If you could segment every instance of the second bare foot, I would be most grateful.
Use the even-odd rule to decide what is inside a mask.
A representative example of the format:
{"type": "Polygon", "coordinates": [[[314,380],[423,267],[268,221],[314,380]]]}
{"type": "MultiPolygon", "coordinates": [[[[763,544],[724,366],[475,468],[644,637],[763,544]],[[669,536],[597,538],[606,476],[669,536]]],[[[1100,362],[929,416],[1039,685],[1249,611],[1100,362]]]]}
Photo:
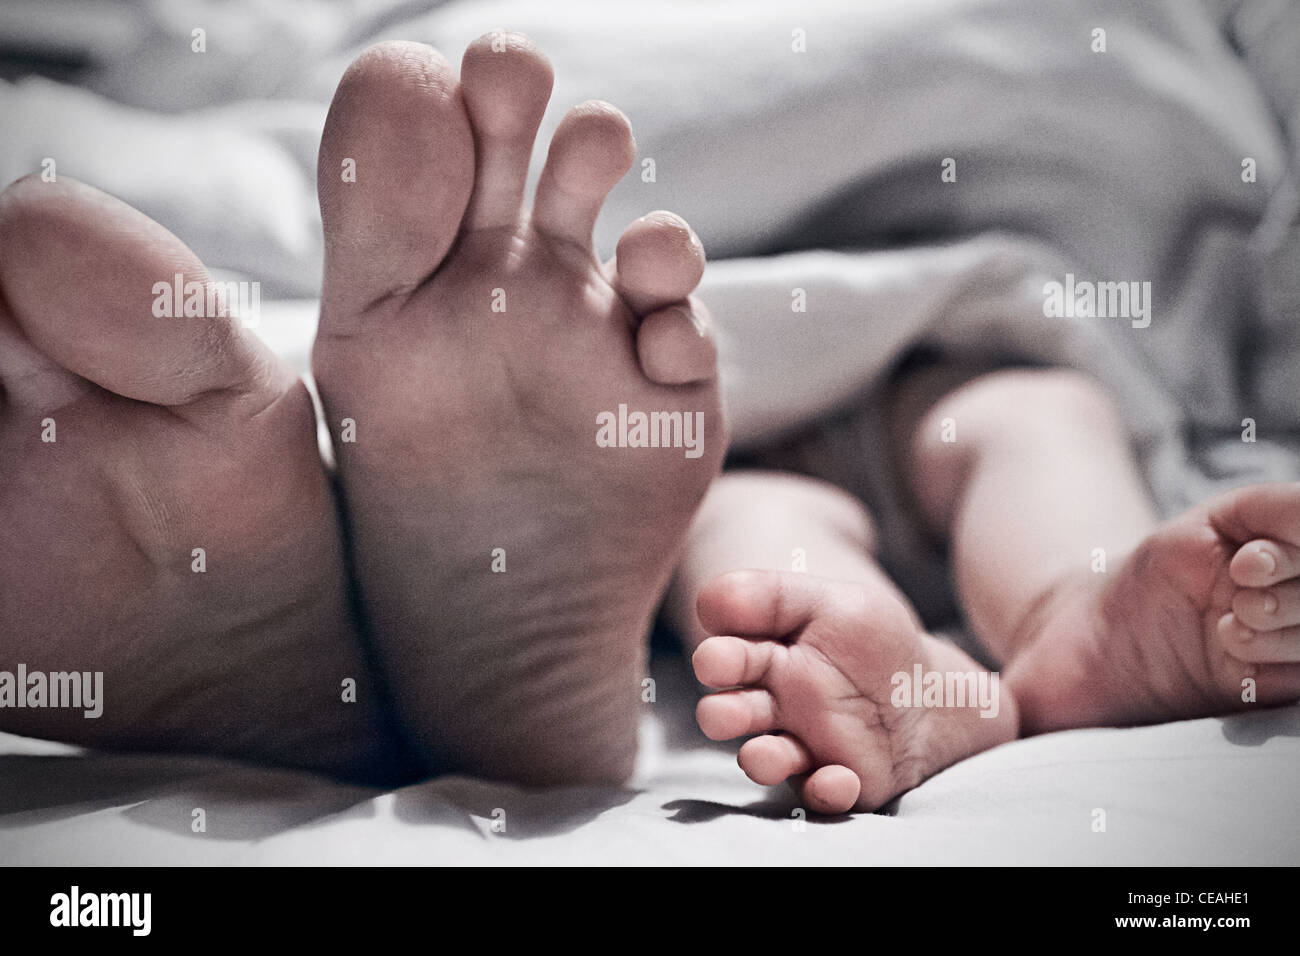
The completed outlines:
{"type": "Polygon", "coordinates": [[[539,783],[623,781],[634,761],[645,637],[693,512],[720,464],[726,441],[715,380],[715,352],[701,310],[686,300],[703,272],[703,248],[685,223],[668,213],[652,214],[628,228],[613,264],[602,267],[592,253],[591,232],[606,193],[630,168],[635,151],[626,117],[606,103],[588,102],[572,109],[556,131],[530,214],[523,205],[528,160],[552,84],[551,66],[523,36],[496,33],[470,45],[458,77],[436,51],[418,44],[382,44],[352,64],[334,97],[321,146],[319,180],[327,249],[324,297],[313,363],[336,446],[359,576],[373,639],[407,724],[434,768],[539,783]],[[340,176],[352,160],[355,182],[340,176]]]}
{"type": "Polygon", "coordinates": [[[304,384],[232,316],[209,310],[215,289],[205,268],[177,238],[139,212],[87,185],[29,177],[9,186],[0,200],[0,486],[0,729],[103,748],[219,754],[382,782],[408,777],[384,702],[385,695],[356,640],[334,498],[318,451],[311,400],[304,384]],[[155,284],[185,289],[186,311],[158,307],[155,284]],[[53,705],[56,689],[79,706],[53,705]]]}

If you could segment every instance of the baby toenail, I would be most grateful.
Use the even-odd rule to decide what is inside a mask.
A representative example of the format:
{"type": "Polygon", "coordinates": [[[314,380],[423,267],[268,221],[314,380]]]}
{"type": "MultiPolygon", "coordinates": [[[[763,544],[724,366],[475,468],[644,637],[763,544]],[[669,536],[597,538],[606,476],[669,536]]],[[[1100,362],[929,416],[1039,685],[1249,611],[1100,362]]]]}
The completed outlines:
{"type": "Polygon", "coordinates": [[[1272,574],[1276,571],[1277,565],[1277,561],[1270,551],[1261,548],[1258,552],[1265,566],[1265,573],[1272,574]]]}
{"type": "Polygon", "coordinates": [[[1265,592],[1263,596],[1263,609],[1265,614],[1273,615],[1277,610],[1280,603],[1274,593],[1270,592],[1265,592]]]}

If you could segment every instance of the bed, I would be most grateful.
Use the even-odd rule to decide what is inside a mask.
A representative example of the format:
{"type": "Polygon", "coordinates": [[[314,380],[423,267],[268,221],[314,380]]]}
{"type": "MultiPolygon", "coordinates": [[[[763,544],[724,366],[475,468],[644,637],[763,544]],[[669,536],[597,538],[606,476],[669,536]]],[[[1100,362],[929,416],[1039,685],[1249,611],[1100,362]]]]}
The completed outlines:
{"type": "Polygon", "coordinates": [[[717,865],[1294,865],[1300,862],[1300,832],[1294,825],[1294,802],[1300,790],[1300,707],[1141,728],[1069,731],[1015,742],[960,762],[876,813],[817,819],[801,811],[791,790],[770,791],[748,781],[734,763],[735,746],[710,743],[694,727],[692,716],[697,691],[681,659],[665,657],[655,661],[656,699],[642,719],[642,756],[630,787],[532,790],[454,775],[390,792],[341,785],[316,776],[204,758],[93,754],[51,743],[0,735],[0,861],[12,865],[717,865]]]}
{"type": "MultiPolygon", "coordinates": [[[[219,276],[261,281],[264,303],[257,332],[305,372],[314,325],[322,246],[314,195],[315,149],[331,89],[352,55],[377,38],[421,39],[455,55],[473,37],[501,24],[528,32],[556,63],[557,87],[540,142],[571,103],[606,97],[629,113],[638,137],[638,164],[612,195],[596,234],[605,255],[624,224],[652,208],[673,208],[693,223],[713,257],[702,291],[718,323],[726,398],[738,447],[752,450],[861,401],[908,350],[926,346],[1003,360],[1074,365],[1103,379],[1119,398],[1156,501],[1166,514],[1244,481],[1300,479],[1300,76],[1300,7],[1278,0],[1041,5],[1031,0],[928,0],[857,5],[819,0],[644,4],[459,0],[443,3],[67,4],[56,18],[43,3],[8,3],[0,28],[6,47],[67,68],[0,82],[0,173],[6,182],[56,157],[59,172],[85,180],[140,208],[187,241],[219,276]],[[1150,325],[1093,315],[1045,316],[1044,286],[1064,275],[1152,283],[1150,325]],[[809,312],[791,312],[791,290],[805,290],[809,312]],[[206,53],[190,48],[196,23],[205,29],[206,53]]],[[[9,864],[934,864],[1300,864],[1300,707],[1146,727],[1081,730],[1017,741],[959,763],[875,814],[809,819],[788,790],[768,791],[744,779],[731,747],[706,741],[691,720],[698,689],[678,655],[655,656],[656,702],[645,705],[637,776],[627,788],[530,791],[452,775],[389,793],[211,758],[85,752],[65,745],[0,734],[0,861],[9,864]]],[[[912,588],[941,587],[880,476],[865,469],[845,480],[883,512],[882,532],[894,566],[915,571],[912,588]]]]}

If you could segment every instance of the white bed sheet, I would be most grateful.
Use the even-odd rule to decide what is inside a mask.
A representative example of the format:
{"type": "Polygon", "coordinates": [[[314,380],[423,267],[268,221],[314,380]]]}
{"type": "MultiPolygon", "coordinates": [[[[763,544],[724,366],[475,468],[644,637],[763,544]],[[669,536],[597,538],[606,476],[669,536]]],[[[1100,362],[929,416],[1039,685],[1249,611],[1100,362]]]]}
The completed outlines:
{"type": "Polygon", "coordinates": [[[748,781],[734,763],[735,747],[710,743],[695,730],[691,717],[697,691],[681,659],[656,660],[657,700],[645,707],[640,764],[631,787],[532,791],[454,775],[388,793],[341,785],[310,774],[276,771],[211,759],[92,754],[54,744],[0,734],[0,863],[61,865],[590,864],[629,865],[743,864],[898,865],[943,864],[1300,865],[1300,828],[1295,827],[1295,795],[1300,792],[1300,706],[1142,728],[1072,731],[1019,741],[971,758],[939,774],[877,814],[800,821],[792,791],[764,789],[748,781]],[[195,808],[205,811],[206,833],[192,832],[195,808]],[[1095,830],[1096,810],[1104,810],[1105,832],[1095,830]]]}
{"type": "MultiPolygon", "coordinates": [[[[93,16],[65,21],[104,62],[93,90],[39,81],[0,85],[1,171],[7,180],[57,156],[60,171],[114,192],[174,229],[215,268],[264,281],[267,296],[311,296],[319,283],[321,238],[313,198],[314,154],[326,101],[343,65],[365,41],[392,36],[433,41],[451,52],[498,23],[530,31],[555,60],[559,83],[542,141],[571,102],[603,95],[627,109],[660,176],[650,185],[634,173],[616,189],[596,235],[605,252],[622,224],[652,207],[673,207],[690,217],[712,251],[738,257],[710,266],[705,288],[719,321],[727,393],[743,441],[816,417],[872,382],[904,347],[922,341],[1073,363],[1107,378],[1145,449],[1146,474],[1165,511],[1249,478],[1297,478],[1300,233],[1295,175],[1297,114],[1284,69],[1300,47],[1300,18],[1289,4],[1106,0],[1046,8],[1035,0],[800,4],[798,24],[781,0],[655,5],[578,1],[470,0],[445,4],[357,4],[340,14],[322,4],[140,5],[138,26],[104,33],[93,16]],[[1071,270],[1103,279],[1150,279],[1159,293],[1152,329],[1130,331],[1121,323],[1043,321],[1041,279],[1071,270]],[[882,240],[891,223],[925,224],[922,240],[905,251],[847,252],[882,240]],[[195,8],[209,25],[213,51],[196,61],[186,43],[195,8]],[[1267,340],[1238,381],[1237,341],[1249,334],[1267,340]],[[951,220],[926,219],[939,188],[958,190],[951,220]],[[1241,443],[1237,425],[1247,414],[1268,425],[1257,444],[1241,443]],[[843,249],[766,258],[763,253],[799,242],[843,249]],[[1109,29],[1110,51],[1093,56],[1086,43],[1098,24],[1109,29]],[[800,59],[788,47],[792,26],[808,30],[809,52],[800,59]],[[958,184],[939,183],[939,159],[959,157],[958,184]],[[1239,181],[1243,155],[1259,162],[1257,189],[1239,181]],[[807,288],[810,313],[790,313],[792,288],[807,288]],[[364,30],[352,12],[381,10],[364,30]]],[[[658,703],[646,707],[643,753],[633,788],[534,792],[452,776],[389,794],[210,759],[91,754],[47,743],[0,735],[0,862],[7,863],[1103,863],[1300,863],[1300,708],[1136,729],[1078,731],[1016,742],[958,764],[903,797],[889,812],[797,827],[792,795],[776,796],[744,780],[729,748],[704,741],[690,720],[696,691],[679,662],[660,662],[658,703]],[[206,811],[206,833],[191,832],[194,809],[206,811]],[[505,832],[491,829],[495,809],[504,810],[505,832]]],[[[311,337],[311,303],[268,310],[261,334],[303,367],[311,337]]],[[[6,30],[45,21],[10,17],[6,30]]]]}

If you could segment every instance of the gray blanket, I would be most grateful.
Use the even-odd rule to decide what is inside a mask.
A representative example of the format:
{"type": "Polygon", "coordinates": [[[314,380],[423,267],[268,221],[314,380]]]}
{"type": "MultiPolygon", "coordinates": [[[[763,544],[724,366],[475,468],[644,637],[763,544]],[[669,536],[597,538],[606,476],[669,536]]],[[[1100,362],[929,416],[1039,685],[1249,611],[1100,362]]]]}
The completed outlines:
{"type": "Polygon", "coordinates": [[[55,24],[39,4],[6,5],[3,28],[11,42],[78,54],[90,63],[75,85],[36,79],[0,86],[0,179],[39,169],[43,158],[143,209],[188,241],[212,268],[262,280],[267,295],[310,297],[318,288],[322,243],[314,197],[315,150],[329,95],[346,62],[369,41],[396,37],[433,42],[454,58],[472,37],[500,23],[529,32],[555,61],[558,85],[539,140],[543,144],[568,105],[596,95],[618,103],[633,118],[639,162],[614,192],[598,227],[598,246],[607,254],[625,224],[651,208],[671,208],[689,217],[714,258],[704,289],[722,330],[728,398],[739,442],[754,444],[859,397],[906,351],[924,340],[962,352],[1073,364],[1103,377],[1121,397],[1162,509],[1177,510],[1222,485],[1299,475],[1300,217],[1296,188],[1300,129],[1300,8],[1286,0],[1120,0],[1044,5],[1034,0],[913,0],[886,2],[729,3],[466,0],[450,3],[84,5],[55,24]],[[1044,285],[1067,280],[1104,291],[1096,316],[1048,317],[1044,285]],[[1115,314],[1107,283],[1147,290],[1145,320],[1115,314]],[[206,53],[192,52],[193,29],[205,29],[206,53]],[[792,312],[794,290],[804,290],[806,312],[792,312]]]}
{"type": "MultiPolygon", "coordinates": [[[[39,78],[0,84],[0,179],[40,170],[43,159],[134,204],[179,234],[217,271],[262,281],[266,296],[299,299],[316,295],[322,257],[314,184],[316,146],[332,87],[355,51],[377,38],[426,40],[455,56],[473,37],[500,24],[529,32],[556,63],[557,88],[540,143],[570,105],[591,96],[613,100],[631,116],[639,142],[637,165],[615,190],[597,228],[598,248],[607,255],[624,225],[652,208],[672,208],[691,220],[714,258],[702,290],[719,323],[727,400],[739,445],[753,449],[814,423],[849,451],[845,482],[883,504],[887,543],[902,553],[913,544],[866,449],[879,437],[870,395],[903,355],[923,344],[975,359],[1063,363],[1097,374],[1115,390],[1161,508],[1170,513],[1228,484],[1300,477],[1300,214],[1300,6],[1285,0],[1098,0],[1089,4],[1004,0],[608,3],[602,0],[209,4],[67,3],[68,17],[20,0],[0,7],[4,39],[86,67],[71,83],[39,78]],[[192,52],[192,30],[202,27],[207,52],[192,52]]],[[[383,796],[309,778],[200,762],[109,756],[73,757],[31,742],[0,738],[0,859],[7,861],[431,861],[1260,862],[1300,862],[1290,814],[1297,792],[1296,709],[1140,730],[1077,732],[1015,743],[958,765],[901,799],[892,816],[860,818],[845,826],[793,830],[790,803],[771,803],[689,725],[695,687],[681,681],[648,719],[637,791],[531,794],[454,778],[383,796]],[[192,808],[216,805],[220,830],[207,837],[189,831],[192,808]],[[1111,811],[1110,838],[1088,828],[1096,807],[1111,811]],[[490,829],[497,808],[513,830],[490,829]]],[[[311,307],[268,309],[261,333],[303,367],[314,321],[311,307]]]]}

